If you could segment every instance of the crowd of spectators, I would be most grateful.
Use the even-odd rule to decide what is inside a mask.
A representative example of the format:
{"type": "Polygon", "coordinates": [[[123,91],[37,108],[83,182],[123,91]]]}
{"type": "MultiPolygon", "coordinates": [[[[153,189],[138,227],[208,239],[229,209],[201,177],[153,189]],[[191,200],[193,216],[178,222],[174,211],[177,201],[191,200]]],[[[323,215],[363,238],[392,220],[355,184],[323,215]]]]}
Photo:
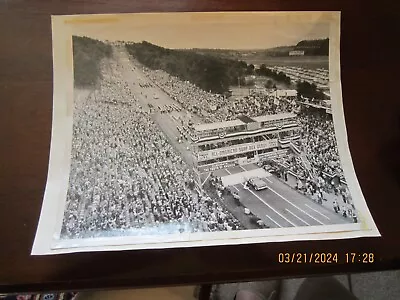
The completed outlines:
{"type": "Polygon", "coordinates": [[[357,222],[357,218],[355,214],[355,209],[349,192],[347,186],[339,182],[334,182],[328,177],[322,173],[314,174],[307,169],[300,157],[292,153],[288,153],[275,158],[269,163],[277,176],[282,178],[301,193],[309,197],[314,201],[320,204],[325,203],[330,197],[330,200],[335,199],[333,202],[333,209],[336,213],[340,213],[347,217],[352,217],[356,223],[357,222]],[[290,183],[289,174],[295,177],[295,182],[290,183]]]}
{"type": "Polygon", "coordinates": [[[142,230],[161,227],[170,224],[175,224],[175,228],[187,228],[188,223],[192,232],[203,231],[219,231],[240,229],[240,224],[230,213],[219,204],[196,191],[193,175],[186,164],[171,145],[147,110],[142,108],[137,98],[131,91],[121,72],[122,66],[113,60],[103,63],[103,78],[99,87],[86,97],[75,96],[71,166],[68,192],[61,233],[61,238],[76,238],[102,236],[107,232],[114,231],[134,233],[135,229],[142,230]]]}
{"type": "MultiPolygon", "coordinates": [[[[315,201],[321,203],[327,198],[327,194],[335,195],[345,207],[340,210],[348,215],[353,216],[354,208],[350,194],[347,187],[342,181],[344,175],[339,156],[332,117],[321,110],[311,109],[304,107],[298,115],[299,124],[301,128],[300,133],[300,142],[301,154],[299,155],[290,152],[273,160],[281,167],[283,173],[288,171],[297,178],[296,188],[301,192],[309,196],[315,201]]],[[[338,212],[339,204],[334,204],[334,210],[338,212]]]]}
{"type": "Polygon", "coordinates": [[[287,112],[292,112],[297,111],[299,107],[293,99],[283,99],[278,100],[274,95],[263,92],[252,91],[250,95],[237,98],[232,97],[228,99],[225,96],[204,91],[195,85],[187,81],[181,81],[178,77],[173,76],[162,70],[153,70],[146,68],[142,68],[147,77],[155,83],[171,97],[177,101],[184,109],[196,115],[206,123],[236,119],[239,115],[246,115],[250,117],[287,112]]]}
{"type": "Polygon", "coordinates": [[[307,154],[307,157],[310,162],[313,169],[316,174],[325,173],[332,177],[335,173],[341,177],[343,176],[343,172],[340,161],[333,123],[331,116],[325,113],[317,112],[311,112],[307,110],[302,112],[298,116],[301,128],[301,135],[303,147],[303,151],[307,154]]]}
{"type": "MultiPolygon", "coordinates": [[[[138,100],[124,80],[121,71],[124,65],[118,65],[116,61],[111,60],[103,68],[103,79],[99,88],[86,97],[78,97],[74,104],[73,146],[70,181],[62,231],[62,236],[68,238],[96,236],[108,231],[150,228],[167,224],[190,225],[190,231],[215,231],[239,229],[241,225],[233,216],[216,201],[204,195],[200,195],[194,188],[194,177],[181,157],[176,152],[152,118],[150,112],[142,108],[138,100]]],[[[297,113],[301,130],[299,145],[302,154],[289,153],[276,159],[285,174],[289,171],[298,178],[297,189],[311,196],[315,201],[322,202],[327,193],[341,194],[344,203],[352,202],[349,194],[340,181],[333,184],[329,179],[335,176],[343,179],[343,173],[338,152],[332,119],[325,113],[300,108],[296,100],[283,97],[277,98],[264,92],[253,92],[247,96],[228,99],[224,96],[207,92],[190,83],[160,70],[152,70],[142,67],[143,72],[150,80],[179,103],[182,108],[194,115],[203,122],[215,122],[235,119],[242,114],[250,117],[272,114],[292,112],[297,113]]]]}
{"type": "Polygon", "coordinates": [[[300,128],[300,140],[297,146],[299,146],[302,154],[298,155],[288,155],[280,157],[280,161],[285,163],[288,169],[294,172],[300,177],[304,178],[307,171],[313,175],[323,174],[331,178],[335,177],[344,178],[339,155],[337,145],[332,117],[324,112],[320,111],[311,111],[305,108],[297,115],[300,128]],[[300,159],[303,154],[304,160],[300,159]]]}
{"type": "Polygon", "coordinates": [[[216,111],[221,109],[226,104],[225,96],[205,91],[188,81],[182,81],[177,76],[173,76],[162,70],[153,70],[143,67],[144,72],[150,80],[156,84],[172,98],[176,101],[187,111],[196,115],[206,122],[214,122],[218,120],[218,117],[214,115],[216,111]]]}
{"type": "Polygon", "coordinates": [[[250,117],[254,117],[263,115],[267,115],[292,112],[296,112],[299,107],[294,100],[282,97],[278,98],[270,94],[262,92],[255,92],[253,91],[250,95],[238,98],[232,99],[232,101],[228,101],[226,107],[227,114],[224,117],[228,120],[237,118],[240,115],[246,115],[250,117]]]}
{"type": "MultiPolygon", "coordinates": [[[[223,96],[214,94],[204,91],[187,81],[184,81],[161,70],[152,70],[144,68],[146,75],[154,82],[178,102],[187,110],[198,115],[205,122],[212,122],[236,119],[239,115],[256,116],[283,113],[297,113],[299,122],[301,127],[301,141],[302,153],[306,153],[305,160],[300,159],[297,155],[292,155],[284,160],[287,168],[301,178],[311,177],[313,182],[318,180],[321,177],[335,177],[344,178],[336,143],[333,123],[331,117],[326,113],[321,111],[317,112],[309,110],[305,107],[301,110],[299,104],[293,99],[282,97],[278,98],[269,93],[253,91],[248,96],[232,98],[227,99],[223,96]]],[[[333,189],[332,185],[328,183],[326,188],[328,191],[328,186],[333,189]]],[[[325,178],[325,181],[330,182],[325,178]]]]}
{"type": "Polygon", "coordinates": [[[330,193],[341,194],[343,199],[349,199],[349,194],[339,180],[335,184],[331,182],[331,178],[336,177],[340,179],[344,179],[336,142],[332,117],[324,111],[320,111],[301,107],[299,103],[290,97],[275,97],[273,93],[253,91],[248,96],[227,98],[223,96],[204,91],[187,81],[183,81],[161,70],[152,70],[144,68],[146,75],[161,88],[178,102],[187,110],[197,115],[204,122],[213,122],[231,120],[243,115],[251,117],[282,113],[297,113],[300,127],[301,127],[301,137],[299,143],[301,154],[290,154],[279,159],[285,166],[286,171],[291,171],[302,183],[301,189],[313,196],[319,201],[324,198],[323,193],[330,193]]]}

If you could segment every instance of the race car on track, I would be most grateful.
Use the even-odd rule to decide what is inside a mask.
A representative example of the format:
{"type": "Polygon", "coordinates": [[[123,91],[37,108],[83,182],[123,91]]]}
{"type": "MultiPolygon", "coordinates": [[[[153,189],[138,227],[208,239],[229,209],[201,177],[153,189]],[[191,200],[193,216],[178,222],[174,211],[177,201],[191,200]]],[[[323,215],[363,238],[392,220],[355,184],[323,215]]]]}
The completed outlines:
{"type": "Polygon", "coordinates": [[[263,189],[267,189],[268,187],[265,181],[258,177],[253,177],[248,180],[248,184],[256,190],[258,191],[263,189]]]}
{"type": "Polygon", "coordinates": [[[235,200],[240,200],[240,197],[238,193],[234,191],[233,190],[232,195],[235,200]]]}

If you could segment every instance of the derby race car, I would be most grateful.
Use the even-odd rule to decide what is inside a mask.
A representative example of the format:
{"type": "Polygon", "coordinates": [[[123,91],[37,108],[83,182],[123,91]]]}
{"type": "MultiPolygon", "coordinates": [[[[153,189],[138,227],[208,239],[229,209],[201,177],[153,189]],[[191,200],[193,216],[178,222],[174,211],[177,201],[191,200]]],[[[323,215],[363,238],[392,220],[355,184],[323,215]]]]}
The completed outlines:
{"type": "Polygon", "coordinates": [[[257,191],[265,189],[269,188],[268,187],[265,181],[258,177],[253,177],[248,180],[248,184],[252,187],[257,191]]]}

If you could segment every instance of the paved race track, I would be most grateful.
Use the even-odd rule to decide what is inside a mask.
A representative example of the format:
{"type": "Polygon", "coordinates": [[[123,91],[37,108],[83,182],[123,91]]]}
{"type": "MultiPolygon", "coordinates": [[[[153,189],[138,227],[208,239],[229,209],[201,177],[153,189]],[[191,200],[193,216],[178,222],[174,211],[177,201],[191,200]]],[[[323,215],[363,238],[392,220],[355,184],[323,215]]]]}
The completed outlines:
{"type": "Polygon", "coordinates": [[[188,150],[189,144],[186,140],[181,143],[178,143],[178,138],[180,134],[176,126],[182,127],[178,118],[186,118],[186,113],[184,112],[173,111],[169,113],[162,113],[158,108],[164,109],[168,106],[173,105],[181,108],[181,106],[146,76],[139,65],[135,65],[129,60],[129,55],[123,47],[121,48],[116,48],[120,51],[115,51],[115,57],[120,64],[124,66],[123,71],[123,75],[126,81],[127,81],[132,92],[142,104],[143,110],[150,111],[149,103],[154,107],[152,117],[162,130],[176,150],[177,150],[188,164],[188,165],[193,166],[193,161],[191,152],[188,150]]]}
{"type": "MultiPolygon", "coordinates": [[[[272,175],[264,179],[268,186],[268,189],[257,191],[252,188],[247,187],[242,184],[237,184],[231,187],[239,194],[241,203],[271,227],[282,227],[305,226],[325,225],[351,223],[352,219],[343,217],[335,212],[331,209],[318,204],[290,187],[276,177],[272,175]]],[[[219,170],[216,176],[223,176],[233,174],[256,168],[254,164],[241,167],[234,167],[223,170],[219,170]]]]}

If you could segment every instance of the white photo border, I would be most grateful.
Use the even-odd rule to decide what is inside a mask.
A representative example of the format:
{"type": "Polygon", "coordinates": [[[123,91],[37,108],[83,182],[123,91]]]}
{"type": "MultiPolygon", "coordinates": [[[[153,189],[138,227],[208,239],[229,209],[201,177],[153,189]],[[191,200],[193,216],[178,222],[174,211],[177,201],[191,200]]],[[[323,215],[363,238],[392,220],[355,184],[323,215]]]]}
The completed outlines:
{"type": "Polygon", "coordinates": [[[364,237],[379,237],[380,234],[366,203],[356,176],[349,149],[343,108],[340,75],[340,12],[218,12],[206,13],[200,13],[120,14],[58,16],[52,16],[53,60],[53,115],[51,143],[47,181],[40,218],[32,251],[32,255],[42,255],[79,252],[167,248],[225,245],[311,240],[325,240],[364,237]],[[72,141],[73,107],[73,68],[72,35],[76,34],[75,30],[77,21],[96,23],[102,20],[141,16],[168,15],[175,14],[178,18],[184,15],[186,18],[204,16],[204,20],[217,19],[222,15],[233,20],[237,16],[243,14],[264,14],[268,16],[280,14],[289,18],[306,17],[312,20],[323,20],[330,23],[329,77],[334,125],[340,158],[348,186],[359,215],[360,222],[355,224],[327,225],[270,229],[243,230],[224,232],[175,234],[160,236],[133,236],[107,237],[64,240],[60,239],[60,234],[67,194],[70,168],[72,141]]]}

